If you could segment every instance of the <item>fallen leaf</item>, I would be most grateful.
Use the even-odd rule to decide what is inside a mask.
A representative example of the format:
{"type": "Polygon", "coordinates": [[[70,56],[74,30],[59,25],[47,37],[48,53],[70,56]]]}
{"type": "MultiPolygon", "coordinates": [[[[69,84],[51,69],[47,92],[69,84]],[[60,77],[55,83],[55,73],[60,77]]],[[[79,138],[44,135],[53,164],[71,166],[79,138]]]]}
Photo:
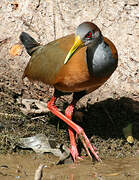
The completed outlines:
{"type": "Polygon", "coordinates": [[[118,172],[114,173],[107,174],[104,176],[117,176],[121,174],[118,172]]]}
{"type": "Polygon", "coordinates": [[[132,135],[132,124],[131,123],[129,124],[124,128],[123,129],[123,133],[128,143],[132,144],[134,141],[134,139],[132,135]]]}
{"type": "Polygon", "coordinates": [[[22,51],[22,47],[21,44],[15,44],[15,46],[14,44],[10,50],[10,55],[15,56],[19,56],[20,55],[22,51]]]}
{"type": "Polygon", "coordinates": [[[55,164],[60,164],[64,163],[65,160],[70,156],[70,152],[68,147],[66,145],[57,143],[58,142],[54,139],[51,139],[47,137],[43,134],[37,134],[37,135],[29,137],[24,138],[20,138],[20,139],[17,146],[22,148],[25,149],[31,149],[37,153],[41,154],[43,153],[47,153],[45,152],[51,153],[57,157],[59,157],[59,159],[57,163],[55,164]]]}
{"type": "Polygon", "coordinates": [[[49,112],[49,108],[48,110],[46,103],[43,102],[35,99],[22,99],[22,103],[25,107],[24,108],[20,108],[20,109],[25,115],[30,113],[34,113],[32,114],[36,113],[37,114],[42,113],[46,112],[45,113],[49,112]],[[32,107],[34,106],[32,105],[36,105],[37,109],[32,107]]]}

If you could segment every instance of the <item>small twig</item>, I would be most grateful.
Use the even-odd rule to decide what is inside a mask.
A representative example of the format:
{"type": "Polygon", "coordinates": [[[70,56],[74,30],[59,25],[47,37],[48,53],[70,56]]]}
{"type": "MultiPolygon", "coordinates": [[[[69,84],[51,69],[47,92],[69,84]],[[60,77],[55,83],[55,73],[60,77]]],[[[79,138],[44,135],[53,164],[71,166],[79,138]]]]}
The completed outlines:
{"type": "Polygon", "coordinates": [[[4,113],[0,113],[1,116],[5,116],[14,117],[21,117],[21,115],[13,114],[4,113]]]}
{"type": "Polygon", "coordinates": [[[46,115],[43,116],[38,116],[31,118],[31,120],[35,120],[38,119],[44,122],[45,122],[47,121],[40,119],[46,117],[46,115]]]}
{"type": "Polygon", "coordinates": [[[42,164],[41,163],[35,173],[34,180],[41,180],[43,175],[43,168],[46,167],[48,167],[42,164]]]}
{"type": "Polygon", "coordinates": [[[7,38],[0,41],[0,47],[3,43],[4,44],[11,38],[7,38]]]}

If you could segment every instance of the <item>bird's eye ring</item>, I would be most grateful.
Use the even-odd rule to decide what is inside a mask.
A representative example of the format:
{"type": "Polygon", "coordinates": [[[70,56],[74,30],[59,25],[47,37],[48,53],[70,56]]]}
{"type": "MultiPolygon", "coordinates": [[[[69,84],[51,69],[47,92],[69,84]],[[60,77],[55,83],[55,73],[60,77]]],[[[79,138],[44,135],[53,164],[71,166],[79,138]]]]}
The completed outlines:
{"type": "Polygon", "coordinates": [[[85,37],[85,38],[90,39],[92,38],[92,32],[88,32],[86,36],[85,37]]]}

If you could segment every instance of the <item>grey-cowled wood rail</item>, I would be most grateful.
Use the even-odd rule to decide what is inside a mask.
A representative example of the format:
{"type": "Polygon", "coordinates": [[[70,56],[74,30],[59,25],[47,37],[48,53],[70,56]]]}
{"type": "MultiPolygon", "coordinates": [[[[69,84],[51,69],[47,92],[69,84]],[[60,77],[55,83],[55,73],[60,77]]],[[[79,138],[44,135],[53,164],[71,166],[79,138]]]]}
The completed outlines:
{"type": "Polygon", "coordinates": [[[41,45],[34,40],[31,36],[24,32],[21,33],[20,38],[26,49],[31,58],[24,71],[23,78],[27,77],[29,80],[33,80],[40,81],[46,84],[53,85],[55,89],[54,95],[48,103],[48,107],[50,111],[64,121],[68,125],[69,129],[70,143],[71,143],[70,152],[75,162],[79,157],[80,159],[76,143],[74,135],[74,130],[81,140],[86,150],[88,155],[92,158],[91,153],[95,156],[97,160],[101,160],[100,159],[94,147],[90,142],[83,129],[78,125],[72,121],[72,117],[75,105],[76,105],[77,101],[85,95],[95,90],[105,83],[108,78],[112,75],[116,68],[118,63],[118,56],[116,48],[110,40],[103,36],[99,28],[94,24],[90,22],[84,22],[78,26],[75,35],[71,34],[51,42],[45,45],[41,45]],[[65,109],[65,115],[61,113],[58,109],[55,104],[56,99],[61,96],[67,93],[73,93],[73,99],[70,105],[65,109]]]}

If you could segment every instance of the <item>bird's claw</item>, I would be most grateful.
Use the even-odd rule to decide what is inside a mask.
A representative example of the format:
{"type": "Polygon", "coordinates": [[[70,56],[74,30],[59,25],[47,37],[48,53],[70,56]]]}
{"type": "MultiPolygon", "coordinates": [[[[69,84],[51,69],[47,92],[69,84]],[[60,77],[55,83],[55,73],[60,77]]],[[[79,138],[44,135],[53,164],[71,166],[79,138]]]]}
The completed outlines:
{"type": "Polygon", "coordinates": [[[83,160],[83,158],[79,156],[79,154],[76,146],[71,146],[71,148],[69,149],[72,156],[74,162],[76,162],[78,160],[83,160]]]}
{"type": "Polygon", "coordinates": [[[95,157],[98,161],[102,161],[101,160],[98,155],[96,151],[96,149],[90,142],[83,129],[82,128],[79,134],[78,134],[81,141],[82,142],[85,149],[89,157],[92,159],[92,157],[90,153],[90,150],[91,152],[95,157]]]}

